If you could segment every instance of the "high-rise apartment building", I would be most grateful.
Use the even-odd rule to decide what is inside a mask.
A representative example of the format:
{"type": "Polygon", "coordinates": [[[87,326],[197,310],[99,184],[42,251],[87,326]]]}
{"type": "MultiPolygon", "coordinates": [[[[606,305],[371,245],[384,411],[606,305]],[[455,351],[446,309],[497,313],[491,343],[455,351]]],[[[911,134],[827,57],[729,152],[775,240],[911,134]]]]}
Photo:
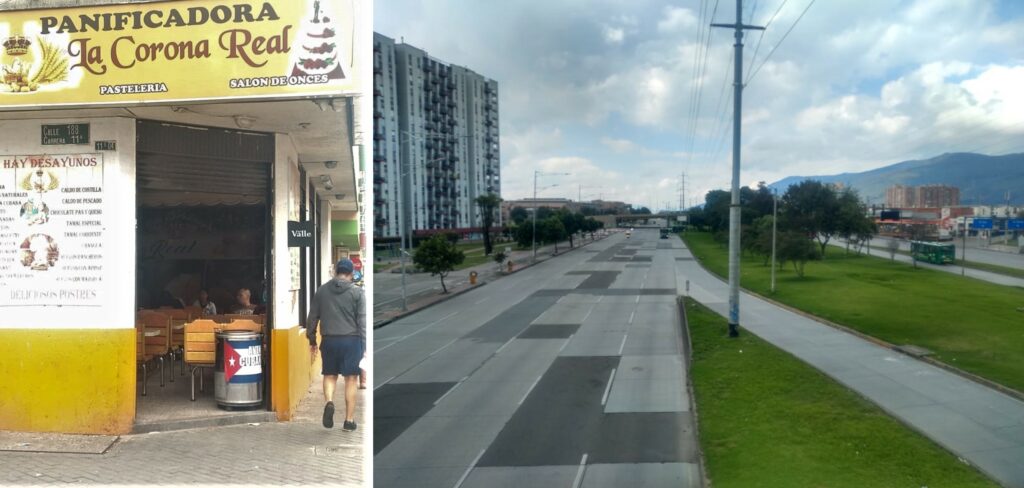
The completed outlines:
{"type": "Polygon", "coordinates": [[[475,199],[488,193],[500,194],[500,164],[497,83],[466,68],[447,64],[432,57],[422,50],[376,33],[374,37],[374,139],[375,238],[399,237],[399,222],[405,221],[406,236],[416,231],[445,229],[462,230],[478,227],[481,221],[475,199]]]}
{"type": "Polygon", "coordinates": [[[959,188],[945,185],[926,185],[917,187],[911,186],[895,185],[886,189],[886,205],[891,208],[938,208],[959,205],[960,201],[959,188]]]}

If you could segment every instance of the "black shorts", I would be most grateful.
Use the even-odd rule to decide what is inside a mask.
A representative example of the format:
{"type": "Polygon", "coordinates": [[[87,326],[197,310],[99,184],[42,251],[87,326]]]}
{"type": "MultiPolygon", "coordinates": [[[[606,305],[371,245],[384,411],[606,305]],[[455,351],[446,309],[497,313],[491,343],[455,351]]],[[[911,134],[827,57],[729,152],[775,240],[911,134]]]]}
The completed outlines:
{"type": "Polygon", "coordinates": [[[363,356],[365,348],[363,339],[358,336],[323,336],[320,348],[322,359],[322,375],[339,375],[348,376],[360,374],[359,363],[363,356]]]}

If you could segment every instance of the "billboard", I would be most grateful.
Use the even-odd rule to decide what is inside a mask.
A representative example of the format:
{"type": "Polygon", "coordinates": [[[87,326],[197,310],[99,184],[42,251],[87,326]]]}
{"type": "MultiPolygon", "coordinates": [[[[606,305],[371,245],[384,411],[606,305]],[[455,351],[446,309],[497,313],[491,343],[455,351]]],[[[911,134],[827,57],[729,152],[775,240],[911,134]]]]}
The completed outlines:
{"type": "Polygon", "coordinates": [[[358,91],[355,45],[354,2],[338,0],[214,1],[187,0],[181,1],[45,10],[4,12],[0,20],[0,110],[69,106],[126,105],[154,102],[314,96],[351,94],[358,91]]]}

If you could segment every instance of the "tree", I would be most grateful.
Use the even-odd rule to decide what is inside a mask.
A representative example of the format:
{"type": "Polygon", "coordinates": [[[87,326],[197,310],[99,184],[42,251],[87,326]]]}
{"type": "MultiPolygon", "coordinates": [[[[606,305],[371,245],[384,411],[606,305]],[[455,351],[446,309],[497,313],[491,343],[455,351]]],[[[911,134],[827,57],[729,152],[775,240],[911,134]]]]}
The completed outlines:
{"type": "Polygon", "coordinates": [[[492,259],[496,262],[500,271],[502,267],[504,262],[508,257],[504,252],[498,252],[494,254],[492,259]]]}
{"type": "Polygon", "coordinates": [[[553,209],[548,207],[538,207],[536,213],[536,218],[538,222],[545,220],[551,216],[555,213],[553,209]]]}
{"type": "Polygon", "coordinates": [[[581,213],[571,213],[568,211],[563,209],[558,212],[558,216],[562,222],[565,232],[568,236],[570,245],[570,249],[574,247],[574,235],[578,232],[582,230],[582,223],[585,218],[581,213]]]}
{"type": "Polygon", "coordinates": [[[751,252],[764,258],[764,265],[768,266],[771,255],[772,243],[772,235],[773,217],[770,215],[764,215],[755,220],[751,226],[748,226],[747,231],[742,238],[741,242],[746,249],[751,252]]]}
{"type": "Polygon", "coordinates": [[[820,246],[821,255],[824,255],[827,244],[838,231],[840,216],[840,204],[835,192],[832,187],[815,180],[806,180],[789,188],[782,198],[782,216],[781,220],[787,230],[800,231],[810,238],[816,239],[820,246]]]}
{"type": "Polygon", "coordinates": [[[702,214],[706,224],[711,232],[714,233],[728,228],[729,222],[729,211],[731,199],[730,192],[723,190],[712,190],[707,193],[705,197],[705,203],[702,214]]]}
{"type": "MultiPolygon", "coordinates": [[[[533,227],[532,222],[525,222],[517,227],[516,226],[515,234],[515,238],[518,245],[522,248],[530,247],[534,240],[533,227]]],[[[537,224],[542,225],[542,222],[537,224]]]]}
{"type": "Polygon", "coordinates": [[[422,242],[416,250],[413,259],[414,264],[425,271],[430,272],[432,276],[440,276],[443,292],[448,293],[443,279],[455,268],[465,260],[465,254],[441,234],[438,234],[422,242]]]}
{"type": "Polygon", "coordinates": [[[491,229],[494,219],[494,213],[501,201],[500,197],[493,193],[477,196],[475,203],[480,207],[483,232],[484,248],[484,255],[490,255],[493,251],[493,246],[491,238],[491,229]]]}
{"type": "Polygon", "coordinates": [[[558,251],[557,246],[558,242],[566,237],[566,230],[562,221],[558,216],[553,215],[543,221],[542,225],[538,222],[538,235],[546,242],[553,242],[555,247],[556,255],[558,251]]]}
{"type": "Polygon", "coordinates": [[[894,263],[896,254],[899,249],[899,241],[894,238],[891,238],[887,240],[886,248],[890,255],[891,259],[894,263]]]}
{"type": "Polygon", "coordinates": [[[510,219],[517,225],[529,220],[530,216],[529,211],[525,208],[516,206],[510,212],[510,219]]]}
{"type": "Polygon", "coordinates": [[[868,215],[866,207],[861,203],[858,193],[853,188],[848,188],[841,191],[837,198],[838,207],[836,231],[846,242],[846,250],[848,254],[851,242],[858,244],[858,251],[875,234],[875,225],[873,221],[868,215]]]}
{"type": "Polygon", "coordinates": [[[649,208],[645,207],[638,207],[640,208],[631,209],[631,214],[638,215],[648,215],[652,214],[651,210],[649,208]]]}
{"type": "Polygon", "coordinates": [[[805,235],[800,232],[789,231],[779,234],[777,246],[777,258],[782,262],[791,261],[798,276],[803,278],[805,274],[805,266],[808,261],[821,259],[818,249],[805,235]]]}

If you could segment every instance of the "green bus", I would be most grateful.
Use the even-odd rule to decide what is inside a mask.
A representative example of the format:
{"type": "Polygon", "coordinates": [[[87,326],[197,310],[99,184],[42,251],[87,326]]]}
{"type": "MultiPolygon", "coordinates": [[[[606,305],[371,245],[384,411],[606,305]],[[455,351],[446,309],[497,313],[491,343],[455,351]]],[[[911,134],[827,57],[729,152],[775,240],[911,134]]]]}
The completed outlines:
{"type": "Polygon", "coordinates": [[[949,243],[915,241],[911,241],[911,254],[916,260],[923,261],[935,264],[949,264],[954,262],[955,256],[955,244],[949,243]]]}

